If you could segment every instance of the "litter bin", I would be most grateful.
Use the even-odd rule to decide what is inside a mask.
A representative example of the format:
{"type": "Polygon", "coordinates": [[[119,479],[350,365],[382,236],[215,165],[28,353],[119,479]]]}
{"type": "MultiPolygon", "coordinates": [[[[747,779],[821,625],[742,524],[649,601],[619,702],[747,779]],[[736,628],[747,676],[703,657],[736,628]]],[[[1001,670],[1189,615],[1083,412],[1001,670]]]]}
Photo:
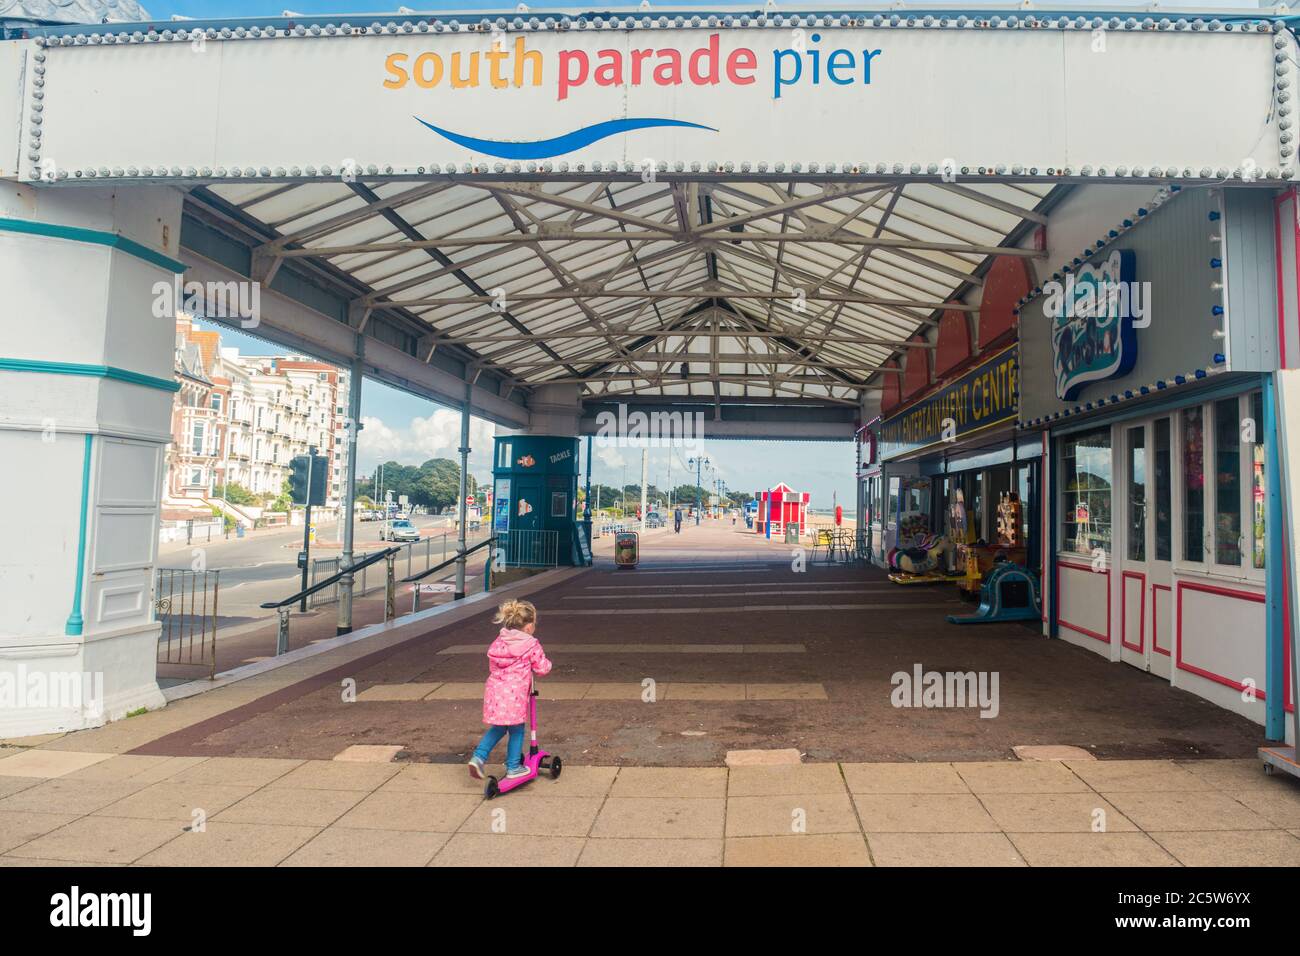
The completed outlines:
{"type": "Polygon", "coordinates": [[[635,568],[639,561],[639,546],[638,533],[631,531],[620,531],[615,534],[614,551],[615,563],[617,568],[635,568]]]}
{"type": "Polygon", "coordinates": [[[799,539],[799,526],[796,524],[787,524],[785,527],[785,543],[798,543],[799,539]]]}

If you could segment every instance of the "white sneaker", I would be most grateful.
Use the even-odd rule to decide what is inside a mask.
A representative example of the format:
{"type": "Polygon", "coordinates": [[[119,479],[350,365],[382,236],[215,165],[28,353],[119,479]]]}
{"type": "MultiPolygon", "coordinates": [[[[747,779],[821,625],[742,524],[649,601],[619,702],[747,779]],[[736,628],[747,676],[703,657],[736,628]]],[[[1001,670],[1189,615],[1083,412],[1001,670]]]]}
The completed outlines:
{"type": "Polygon", "coordinates": [[[483,780],[485,775],[483,771],[484,766],[484,762],[476,756],[472,756],[468,762],[468,768],[471,777],[476,780],[483,780]]]}
{"type": "Polygon", "coordinates": [[[515,769],[507,771],[506,778],[509,779],[514,779],[529,776],[531,771],[527,764],[524,764],[515,769]]]}

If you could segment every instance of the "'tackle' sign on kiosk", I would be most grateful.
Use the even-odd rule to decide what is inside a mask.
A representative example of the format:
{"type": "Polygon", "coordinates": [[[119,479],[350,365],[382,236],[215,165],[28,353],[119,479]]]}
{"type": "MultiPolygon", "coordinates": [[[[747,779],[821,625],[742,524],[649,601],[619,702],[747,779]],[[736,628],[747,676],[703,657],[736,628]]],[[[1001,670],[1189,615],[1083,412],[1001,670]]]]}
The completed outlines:
{"type": "Polygon", "coordinates": [[[1015,419],[1019,384],[1017,347],[1013,345],[995,355],[930,396],[897,415],[883,421],[880,430],[881,458],[887,459],[967,436],[989,427],[1015,419]]]}

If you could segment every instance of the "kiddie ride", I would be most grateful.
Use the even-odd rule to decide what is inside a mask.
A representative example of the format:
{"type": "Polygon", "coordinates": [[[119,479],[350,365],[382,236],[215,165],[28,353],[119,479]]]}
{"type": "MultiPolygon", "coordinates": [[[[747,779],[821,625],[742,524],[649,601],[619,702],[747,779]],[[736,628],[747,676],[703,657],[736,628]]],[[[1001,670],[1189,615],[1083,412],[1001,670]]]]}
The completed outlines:
{"type": "Polygon", "coordinates": [[[1009,562],[1002,562],[996,564],[985,576],[980,591],[980,605],[975,614],[963,616],[949,615],[947,619],[948,623],[961,625],[1029,620],[1040,620],[1041,614],[1037,582],[1032,572],[1022,566],[1009,562]]]}
{"type": "Polygon", "coordinates": [[[531,737],[529,752],[524,758],[524,763],[529,772],[526,776],[500,779],[494,776],[488,776],[485,788],[485,798],[490,799],[529,783],[538,777],[542,770],[547,770],[552,779],[558,779],[562,770],[562,761],[560,757],[539,749],[537,742],[536,700],[538,693],[535,683],[530,691],[529,704],[529,718],[531,737]]]}

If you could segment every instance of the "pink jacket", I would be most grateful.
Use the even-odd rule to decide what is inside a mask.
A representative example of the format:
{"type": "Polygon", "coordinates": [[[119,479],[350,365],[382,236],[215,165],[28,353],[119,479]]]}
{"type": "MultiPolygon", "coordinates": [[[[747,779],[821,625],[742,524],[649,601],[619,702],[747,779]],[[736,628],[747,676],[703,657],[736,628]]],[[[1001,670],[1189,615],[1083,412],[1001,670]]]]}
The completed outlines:
{"type": "Polygon", "coordinates": [[[483,723],[496,726],[508,726],[524,723],[528,716],[528,699],[531,687],[531,673],[544,676],[551,671],[552,665],[536,638],[522,631],[503,628],[490,646],[487,653],[491,670],[485,684],[483,708],[483,723]]]}

